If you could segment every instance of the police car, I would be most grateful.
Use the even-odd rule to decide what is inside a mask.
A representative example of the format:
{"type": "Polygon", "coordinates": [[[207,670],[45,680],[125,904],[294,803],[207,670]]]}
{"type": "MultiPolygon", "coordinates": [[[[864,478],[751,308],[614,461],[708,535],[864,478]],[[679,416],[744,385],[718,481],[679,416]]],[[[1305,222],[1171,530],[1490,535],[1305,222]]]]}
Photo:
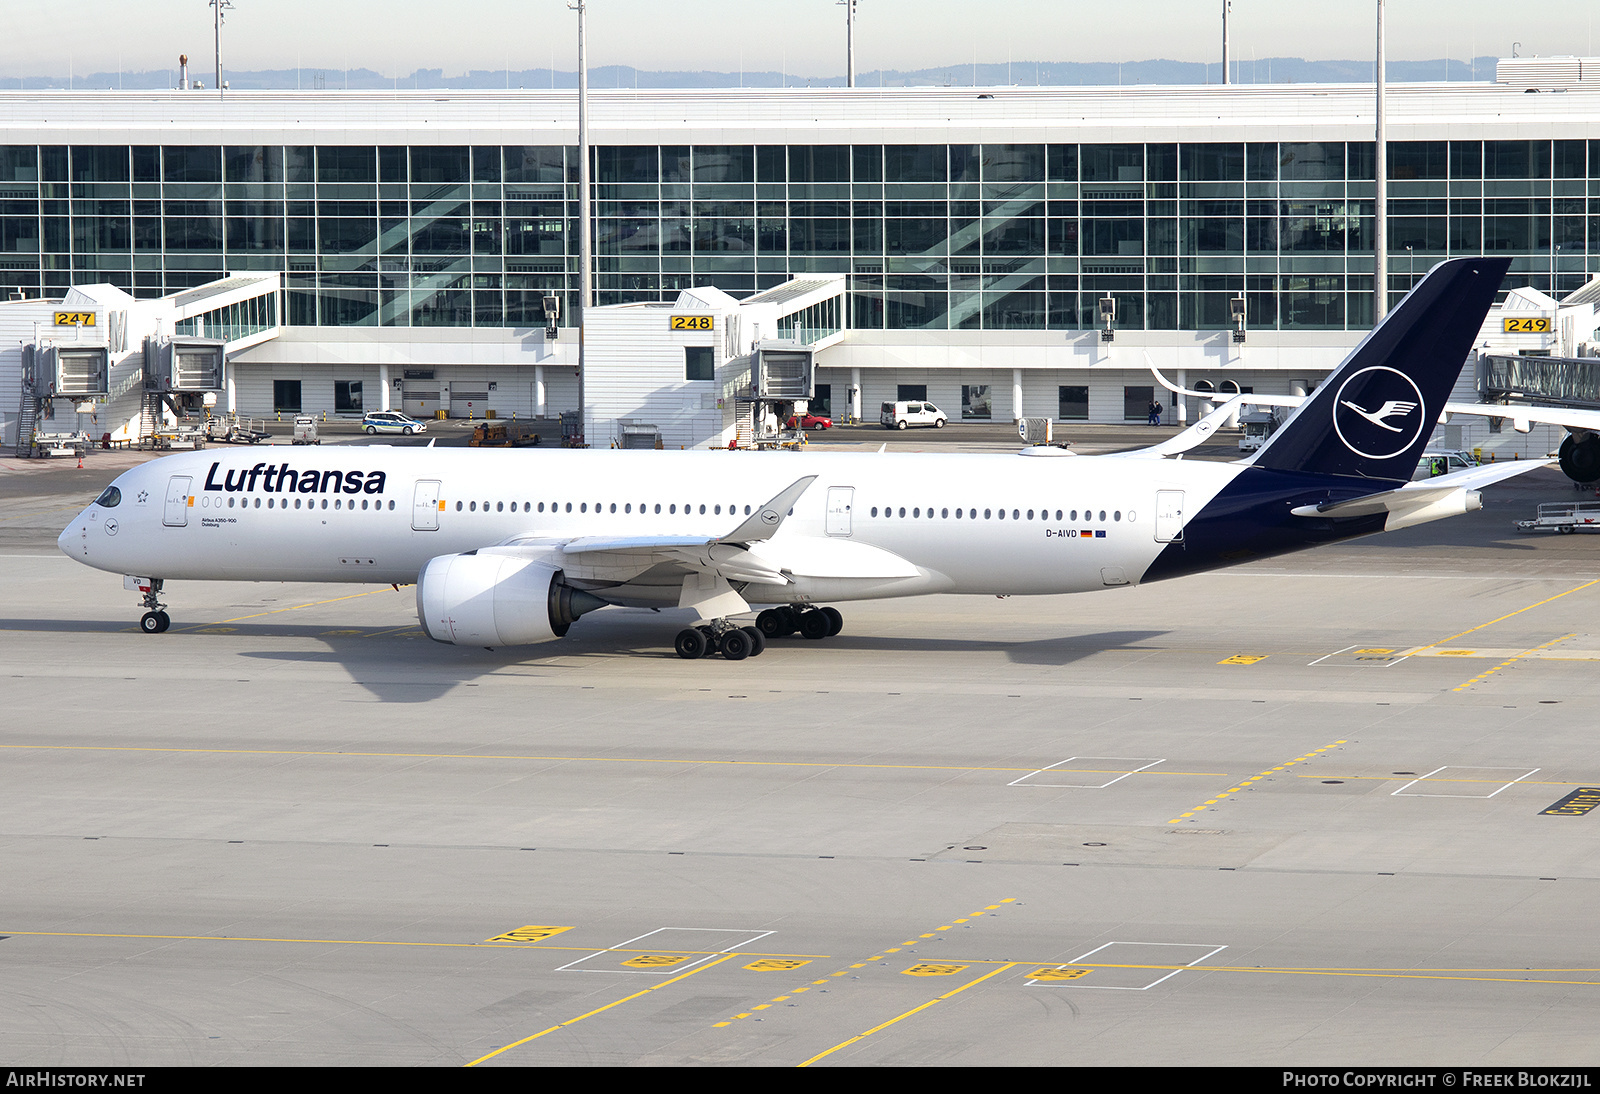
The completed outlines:
{"type": "Polygon", "coordinates": [[[415,420],[400,412],[392,411],[382,411],[366,415],[363,422],[364,431],[371,436],[380,433],[399,433],[406,435],[427,432],[425,423],[415,420]]]}

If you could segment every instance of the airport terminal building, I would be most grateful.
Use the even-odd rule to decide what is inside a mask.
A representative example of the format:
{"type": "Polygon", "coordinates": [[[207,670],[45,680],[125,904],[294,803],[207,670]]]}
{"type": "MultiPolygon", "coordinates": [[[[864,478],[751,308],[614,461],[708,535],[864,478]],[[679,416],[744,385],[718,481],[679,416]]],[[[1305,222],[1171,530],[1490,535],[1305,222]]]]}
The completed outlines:
{"type": "MultiPolygon", "coordinates": [[[[1044,415],[1064,422],[1142,420],[1152,397],[1191,417],[1151,380],[1149,362],[1191,387],[1285,393],[1315,385],[1373,323],[1374,94],[1370,85],[1202,87],[591,90],[595,288],[588,359],[589,443],[618,443],[630,394],[602,399],[607,376],[654,352],[653,399],[634,407],[672,443],[719,443],[724,434],[676,422],[706,415],[727,395],[724,368],[766,338],[814,347],[820,412],[874,418],[880,400],[928,398],[957,422],[1044,415]],[[729,317],[762,293],[764,309],[716,333],[674,330],[667,318],[685,290],[717,290],[729,317]]],[[[81,308],[146,309],[163,332],[225,342],[228,406],[250,416],[397,409],[547,416],[577,406],[576,98],[570,91],[219,92],[0,92],[7,123],[0,154],[0,327],[0,442],[16,444],[21,342],[107,335],[40,328],[37,308],[78,288],[81,308]],[[562,301],[554,338],[546,332],[545,297],[562,301]]],[[[1560,299],[1600,274],[1600,85],[1600,61],[1576,68],[1502,65],[1501,83],[1390,84],[1387,101],[1390,302],[1445,256],[1512,256],[1509,282],[1560,299]]],[[[1559,352],[1555,333],[1529,336],[1528,349],[1559,352]]],[[[1574,357],[1595,337],[1585,329],[1569,339],[1574,357]]]]}

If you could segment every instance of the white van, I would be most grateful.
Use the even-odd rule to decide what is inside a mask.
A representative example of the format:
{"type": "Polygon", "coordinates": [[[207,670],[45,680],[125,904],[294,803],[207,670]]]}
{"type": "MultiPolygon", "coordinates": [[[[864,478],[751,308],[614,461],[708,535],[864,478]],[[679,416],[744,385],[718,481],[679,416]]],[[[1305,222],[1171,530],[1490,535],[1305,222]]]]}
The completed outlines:
{"type": "Polygon", "coordinates": [[[899,401],[881,403],[880,422],[885,429],[905,429],[911,426],[930,426],[941,429],[948,420],[946,415],[933,404],[925,401],[899,401]]]}
{"type": "Polygon", "coordinates": [[[1411,478],[1416,481],[1464,470],[1479,465],[1479,462],[1471,452],[1463,450],[1439,450],[1429,449],[1423,453],[1411,478]]]}

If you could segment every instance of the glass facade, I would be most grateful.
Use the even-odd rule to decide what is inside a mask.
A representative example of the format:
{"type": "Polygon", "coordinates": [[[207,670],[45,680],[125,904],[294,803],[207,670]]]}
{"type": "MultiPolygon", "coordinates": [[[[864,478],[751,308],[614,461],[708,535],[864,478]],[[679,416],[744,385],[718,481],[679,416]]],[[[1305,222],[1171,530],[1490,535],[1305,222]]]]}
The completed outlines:
{"type": "MultiPolygon", "coordinates": [[[[598,304],[672,299],[679,289],[709,282],[740,298],[798,276],[844,274],[850,279],[848,315],[811,317],[804,326],[885,329],[1093,330],[1097,298],[1114,297],[1117,329],[1229,329],[1229,298],[1244,293],[1250,329],[1365,329],[1371,322],[1374,163],[1371,143],[1272,143],[601,147],[594,150],[594,278],[598,304]]],[[[542,295],[563,296],[563,316],[574,314],[576,151],[564,147],[234,146],[0,146],[0,288],[57,296],[72,284],[107,281],[141,297],[174,293],[234,272],[283,271],[286,324],[490,327],[543,325],[542,295]]],[[[1395,300],[1434,263],[1449,255],[1509,254],[1516,280],[1561,295],[1600,271],[1600,140],[1391,142],[1390,147],[1389,291],[1395,300]]]]}

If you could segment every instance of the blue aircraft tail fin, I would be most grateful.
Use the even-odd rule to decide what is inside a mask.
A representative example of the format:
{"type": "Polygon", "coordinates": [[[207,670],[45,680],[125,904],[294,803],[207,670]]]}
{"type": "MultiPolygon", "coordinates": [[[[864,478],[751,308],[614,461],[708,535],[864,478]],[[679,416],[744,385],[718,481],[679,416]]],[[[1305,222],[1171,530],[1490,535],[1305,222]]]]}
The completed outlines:
{"type": "Polygon", "coordinates": [[[1435,266],[1369,334],[1256,454],[1253,465],[1265,468],[1394,480],[1409,480],[1473,345],[1510,263],[1509,257],[1452,259],[1435,266]]]}

